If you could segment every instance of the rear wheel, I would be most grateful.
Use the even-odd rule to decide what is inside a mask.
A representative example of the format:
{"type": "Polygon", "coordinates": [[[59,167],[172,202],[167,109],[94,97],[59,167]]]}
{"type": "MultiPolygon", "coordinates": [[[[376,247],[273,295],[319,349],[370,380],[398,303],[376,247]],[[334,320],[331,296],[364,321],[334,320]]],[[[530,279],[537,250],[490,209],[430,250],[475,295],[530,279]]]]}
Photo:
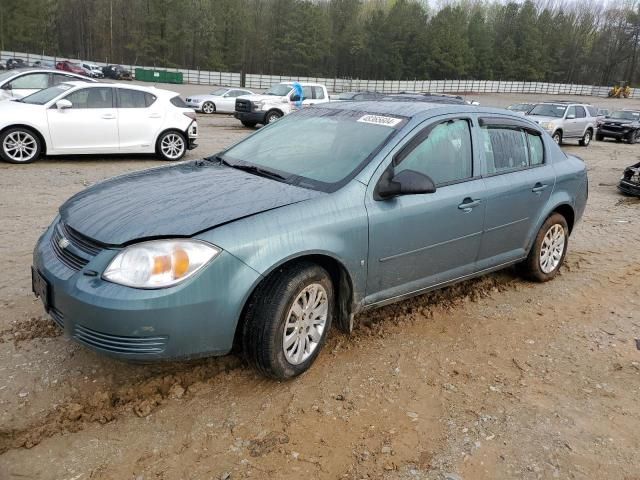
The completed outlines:
{"type": "Polygon", "coordinates": [[[244,356],[263,374],[272,378],[283,379],[292,378],[308,370],[317,357],[325,341],[332,322],[334,307],[334,289],[329,275],[321,266],[308,262],[302,262],[285,267],[267,278],[253,295],[246,310],[242,336],[244,356]]]}
{"type": "Polygon", "coordinates": [[[558,131],[556,131],[552,136],[553,139],[556,144],[561,145],[562,145],[562,132],[558,131]]]}
{"type": "Polygon", "coordinates": [[[211,114],[215,113],[216,109],[215,104],[214,104],[211,102],[208,101],[204,103],[202,107],[202,111],[206,114],[211,114]]]}
{"type": "Polygon", "coordinates": [[[176,161],[182,158],[186,152],[186,140],[183,133],[176,131],[170,131],[164,133],[158,138],[156,150],[158,155],[165,160],[176,161]]]}
{"type": "Polygon", "coordinates": [[[567,249],[569,233],[568,226],[565,217],[558,213],[554,213],[544,222],[537,235],[533,245],[526,260],[519,267],[520,271],[527,277],[532,280],[540,282],[549,281],[555,277],[564,261],[567,249]]]}
{"type": "Polygon", "coordinates": [[[580,145],[586,147],[589,145],[592,137],[592,133],[591,129],[587,129],[582,138],[579,142],[580,145]]]}
{"type": "Polygon", "coordinates": [[[34,132],[28,129],[20,127],[15,127],[7,130],[0,135],[0,155],[4,161],[17,164],[24,164],[34,162],[39,156],[42,148],[40,139],[34,132]]]}

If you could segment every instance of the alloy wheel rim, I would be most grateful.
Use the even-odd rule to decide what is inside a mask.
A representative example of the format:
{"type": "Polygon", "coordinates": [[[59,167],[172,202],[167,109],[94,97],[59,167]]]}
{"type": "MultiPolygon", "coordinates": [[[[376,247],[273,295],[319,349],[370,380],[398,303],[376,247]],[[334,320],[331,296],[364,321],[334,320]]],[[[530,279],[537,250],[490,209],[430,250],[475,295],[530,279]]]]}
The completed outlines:
{"type": "Polygon", "coordinates": [[[33,159],[37,151],[37,143],[33,135],[23,131],[16,131],[6,136],[3,142],[3,149],[5,154],[12,160],[16,162],[25,162],[33,159]]]}
{"type": "Polygon", "coordinates": [[[304,288],[295,299],[287,315],[284,328],[283,343],[283,350],[285,357],[290,364],[297,365],[307,360],[317,349],[325,329],[328,316],[328,297],[325,289],[320,283],[314,283],[304,288]]]}
{"type": "Polygon", "coordinates": [[[212,104],[210,103],[205,103],[205,104],[203,107],[204,112],[208,114],[210,114],[214,112],[214,109],[212,104]]]}
{"type": "Polygon", "coordinates": [[[557,145],[558,144],[560,143],[560,138],[559,134],[555,134],[553,137],[553,139],[557,145]]]}
{"type": "Polygon", "coordinates": [[[539,261],[541,270],[546,274],[553,272],[559,266],[565,247],[565,229],[559,224],[554,224],[549,229],[544,236],[540,251],[539,261]]]}
{"type": "Polygon", "coordinates": [[[179,158],[182,154],[185,148],[184,141],[180,135],[173,133],[164,136],[161,142],[161,149],[163,154],[167,157],[171,159],[175,159],[179,158]]]}
{"type": "Polygon", "coordinates": [[[590,143],[591,135],[591,133],[586,131],[584,139],[584,144],[587,145],[590,143]]]}
{"type": "Polygon", "coordinates": [[[276,114],[273,114],[269,116],[268,123],[271,123],[277,121],[280,117],[280,116],[276,114]]]}

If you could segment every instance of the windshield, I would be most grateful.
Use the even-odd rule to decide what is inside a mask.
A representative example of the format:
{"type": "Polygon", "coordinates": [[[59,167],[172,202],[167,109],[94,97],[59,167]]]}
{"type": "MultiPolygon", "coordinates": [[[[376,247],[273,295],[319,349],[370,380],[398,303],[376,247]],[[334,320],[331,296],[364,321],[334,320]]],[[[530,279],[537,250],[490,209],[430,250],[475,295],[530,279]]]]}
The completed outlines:
{"type": "Polygon", "coordinates": [[[630,120],[632,121],[637,120],[640,118],[640,112],[630,111],[616,111],[612,112],[609,118],[615,119],[630,120]]]}
{"type": "Polygon", "coordinates": [[[544,116],[560,118],[564,117],[567,106],[563,105],[553,104],[537,104],[527,115],[544,116]]]}
{"type": "Polygon", "coordinates": [[[357,93],[355,92],[344,92],[346,93],[341,93],[338,97],[338,99],[343,100],[350,100],[354,98],[355,97],[357,93]]]}
{"type": "Polygon", "coordinates": [[[266,91],[263,93],[266,95],[282,96],[286,96],[292,89],[293,88],[291,85],[283,84],[276,84],[271,87],[266,91]]]}
{"type": "Polygon", "coordinates": [[[211,92],[210,95],[217,96],[221,96],[225,94],[228,90],[227,88],[220,88],[211,92]]]}
{"type": "Polygon", "coordinates": [[[236,162],[265,169],[283,176],[288,183],[329,192],[337,190],[354,176],[406,121],[403,117],[374,115],[361,112],[314,107],[289,115],[273,124],[260,130],[246,139],[223,153],[223,157],[232,164],[236,162]]]}
{"type": "Polygon", "coordinates": [[[56,86],[44,89],[25,97],[20,100],[20,102],[30,104],[43,105],[70,89],[74,86],[67,84],[61,84],[56,86]]]}

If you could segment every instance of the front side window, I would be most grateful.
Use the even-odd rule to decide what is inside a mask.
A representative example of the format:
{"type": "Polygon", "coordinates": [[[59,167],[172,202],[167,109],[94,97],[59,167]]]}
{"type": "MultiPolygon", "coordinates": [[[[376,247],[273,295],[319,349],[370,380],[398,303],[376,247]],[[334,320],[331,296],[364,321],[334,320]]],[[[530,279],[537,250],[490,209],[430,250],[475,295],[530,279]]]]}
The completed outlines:
{"type": "Polygon", "coordinates": [[[145,97],[146,93],[141,91],[125,89],[119,89],[118,95],[119,97],[118,108],[147,108],[147,100],[145,97]]]}
{"type": "Polygon", "coordinates": [[[113,88],[103,87],[105,88],[92,88],[77,90],[64,98],[72,103],[74,109],[113,108],[113,88]]]}
{"type": "Polygon", "coordinates": [[[572,118],[570,117],[576,118],[576,107],[574,106],[572,106],[568,108],[566,117],[567,119],[572,118]]]}
{"type": "Polygon", "coordinates": [[[467,120],[458,119],[440,123],[430,130],[426,138],[400,160],[395,169],[395,173],[405,170],[411,170],[421,173],[430,177],[436,185],[441,185],[461,181],[472,177],[472,148],[470,128],[467,120]]]}
{"type": "Polygon", "coordinates": [[[532,166],[544,164],[544,144],[541,136],[522,129],[518,127],[499,126],[482,127],[483,141],[488,174],[497,174],[520,170],[532,166]]]}
{"type": "Polygon", "coordinates": [[[324,91],[322,87],[313,87],[312,86],[314,95],[313,96],[314,99],[323,99],[325,98],[324,91]]]}
{"type": "Polygon", "coordinates": [[[380,115],[347,110],[327,109],[315,107],[311,109],[304,109],[287,116],[250,136],[238,144],[223,152],[222,157],[230,163],[253,166],[277,173],[283,177],[282,181],[301,186],[328,192],[336,190],[349,181],[406,122],[404,117],[380,115]]]}
{"type": "Polygon", "coordinates": [[[17,78],[10,83],[12,89],[36,89],[40,90],[48,87],[49,77],[49,73],[37,73],[33,74],[27,74],[17,78]]]}

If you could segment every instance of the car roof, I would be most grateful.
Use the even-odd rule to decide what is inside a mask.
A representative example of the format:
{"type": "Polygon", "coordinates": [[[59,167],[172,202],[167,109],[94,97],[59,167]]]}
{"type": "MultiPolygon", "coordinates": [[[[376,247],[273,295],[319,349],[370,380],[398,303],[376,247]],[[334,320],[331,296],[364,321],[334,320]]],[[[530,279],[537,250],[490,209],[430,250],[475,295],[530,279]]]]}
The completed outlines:
{"type": "Polygon", "coordinates": [[[84,81],[66,81],[65,84],[84,87],[103,87],[118,88],[141,91],[154,94],[155,95],[169,95],[174,96],[179,95],[179,93],[168,90],[132,84],[125,84],[101,81],[99,82],[94,82],[88,83],[84,81]]]}

